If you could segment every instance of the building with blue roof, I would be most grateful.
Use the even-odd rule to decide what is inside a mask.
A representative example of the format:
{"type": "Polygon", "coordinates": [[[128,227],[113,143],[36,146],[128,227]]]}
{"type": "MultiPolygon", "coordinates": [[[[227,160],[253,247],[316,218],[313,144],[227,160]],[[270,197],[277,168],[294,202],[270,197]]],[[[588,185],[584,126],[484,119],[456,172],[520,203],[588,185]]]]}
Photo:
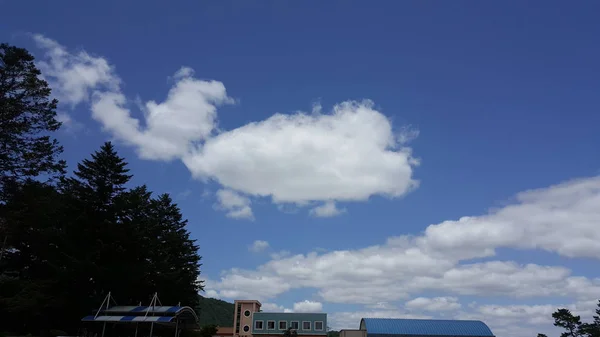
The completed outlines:
{"type": "Polygon", "coordinates": [[[445,320],[423,319],[402,319],[380,318],[361,318],[359,330],[343,330],[340,337],[392,337],[401,336],[405,337],[426,336],[479,337],[495,337],[491,330],[484,322],[475,320],[445,320]]]}

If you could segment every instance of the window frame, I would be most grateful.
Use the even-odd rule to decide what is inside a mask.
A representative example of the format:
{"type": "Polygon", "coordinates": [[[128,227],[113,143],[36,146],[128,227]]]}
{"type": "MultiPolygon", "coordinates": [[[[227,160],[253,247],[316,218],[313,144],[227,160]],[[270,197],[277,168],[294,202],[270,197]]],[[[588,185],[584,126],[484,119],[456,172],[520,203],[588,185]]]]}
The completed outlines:
{"type": "Polygon", "coordinates": [[[312,322],[310,321],[302,321],[302,330],[305,331],[311,331],[312,329],[312,322]],[[309,324],[309,328],[307,330],[305,327],[305,323],[308,323],[309,324]]]}
{"type": "Polygon", "coordinates": [[[264,330],[264,321],[262,320],[258,320],[254,321],[254,330],[264,330]],[[259,328],[255,325],[260,322],[261,323],[261,327],[259,328]]]}
{"type": "Polygon", "coordinates": [[[300,330],[300,321],[290,321],[290,328],[294,330],[300,330]],[[297,326],[295,329],[293,326],[294,323],[298,324],[297,325],[297,326]]]}
{"type": "Polygon", "coordinates": [[[248,325],[244,325],[242,329],[243,331],[243,332],[247,333],[251,331],[250,327],[248,325]],[[245,329],[248,328],[248,330],[245,329]]]}
{"type": "Polygon", "coordinates": [[[250,317],[251,315],[251,311],[247,309],[246,309],[243,314],[245,317],[250,317]],[[247,315],[245,314],[248,313],[247,315]]]}
{"type": "Polygon", "coordinates": [[[276,330],[276,326],[275,323],[277,323],[273,320],[267,320],[267,329],[265,330],[276,330]],[[269,327],[269,323],[273,323],[273,328],[271,328],[269,327]]]}
{"type": "Polygon", "coordinates": [[[288,326],[288,321],[284,320],[280,320],[279,322],[278,320],[278,330],[283,331],[287,330],[288,326]],[[281,325],[283,323],[285,323],[285,328],[282,328],[281,325]]]}
{"type": "Polygon", "coordinates": [[[323,331],[324,329],[324,322],[322,321],[315,321],[314,324],[314,331],[323,331]],[[317,329],[317,323],[320,323],[321,324],[321,328],[319,329],[317,329]]]}

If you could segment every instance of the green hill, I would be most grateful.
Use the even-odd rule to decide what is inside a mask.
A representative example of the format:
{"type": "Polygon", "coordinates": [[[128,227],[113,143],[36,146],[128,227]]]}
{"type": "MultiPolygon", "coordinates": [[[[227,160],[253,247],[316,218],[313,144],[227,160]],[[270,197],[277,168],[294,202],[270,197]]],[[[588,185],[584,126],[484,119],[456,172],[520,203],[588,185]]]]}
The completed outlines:
{"type": "Polygon", "coordinates": [[[198,303],[196,310],[199,316],[200,326],[203,326],[213,324],[223,327],[231,327],[233,324],[234,308],[234,304],[217,299],[202,297],[204,296],[199,296],[198,303]]]}

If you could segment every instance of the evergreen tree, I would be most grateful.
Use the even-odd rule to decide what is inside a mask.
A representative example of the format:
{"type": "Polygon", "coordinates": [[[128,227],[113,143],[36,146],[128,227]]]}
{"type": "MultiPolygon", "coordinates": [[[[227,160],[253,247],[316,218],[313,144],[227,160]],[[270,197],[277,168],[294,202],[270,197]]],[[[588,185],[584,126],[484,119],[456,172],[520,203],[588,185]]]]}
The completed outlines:
{"type": "Polygon", "coordinates": [[[78,188],[80,192],[86,192],[91,199],[98,211],[108,211],[110,207],[114,206],[116,198],[127,188],[125,186],[132,176],[128,174],[129,170],[126,162],[124,158],[119,157],[111,142],[105,142],[100,149],[91,155],[91,159],[85,159],[77,165],[77,171],[73,172],[76,177],[68,180],[78,188]]]}
{"type": "Polygon", "coordinates": [[[61,220],[63,216],[61,209],[61,196],[53,186],[27,179],[22,185],[11,185],[11,189],[5,190],[10,199],[2,206],[4,218],[7,219],[7,228],[10,232],[10,249],[5,250],[0,263],[0,316],[7,318],[6,324],[14,330],[22,333],[26,323],[35,330],[44,327],[55,316],[57,308],[61,308],[65,301],[58,295],[62,286],[60,282],[65,266],[61,263],[62,249],[61,241],[62,231],[61,220]]]}
{"type": "Polygon", "coordinates": [[[218,330],[218,329],[217,325],[211,324],[209,325],[203,326],[200,330],[200,331],[198,335],[200,337],[212,337],[216,335],[218,330]]]}
{"type": "Polygon", "coordinates": [[[151,231],[146,234],[154,239],[151,258],[152,264],[150,271],[153,275],[149,275],[149,279],[154,281],[154,285],[164,301],[175,303],[180,302],[195,306],[198,299],[198,292],[204,288],[198,279],[201,258],[198,254],[198,247],[190,237],[190,233],[186,230],[187,220],[184,220],[179,208],[172,200],[168,194],[164,194],[152,200],[150,208],[152,224],[147,228],[151,231]]]}
{"type": "Polygon", "coordinates": [[[580,336],[580,332],[581,320],[580,316],[576,316],[571,313],[569,309],[559,309],[555,313],[551,314],[555,321],[554,325],[558,327],[563,327],[566,331],[561,334],[561,337],[575,337],[580,336]]]}
{"type": "Polygon", "coordinates": [[[49,133],[58,130],[61,124],[56,118],[57,101],[49,99],[51,90],[46,82],[40,78],[41,73],[35,66],[33,57],[27,50],[2,43],[0,47],[0,184],[4,184],[8,180],[20,180],[45,174],[51,177],[57,173],[62,175],[66,166],[65,162],[56,158],[63,150],[57,140],[50,137],[49,133]]]}
{"type": "Polygon", "coordinates": [[[123,284],[130,285],[126,282],[119,282],[127,274],[129,269],[126,248],[135,236],[131,230],[122,225],[119,219],[126,207],[123,198],[127,183],[131,177],[124,158],[119,157],[112,144],[108,141],[97,151],[91,155],[91,159],[85,159],[77,165],[74,177],[62,180],[61,189],[65,195],[69,209],[68,230],[66,234],[70,246],[68,250],[72,255],[70,270],[73,285],[78,287],[76,291],[69,293],[80,298],[80,311],[92,309],[94,305],[98,305],[109,291],[113,291],[117,295],[125,292],[123,284]]]}
{"type": "Polygon", "coordinates": [[[4,190],[7,202],[0,205],[11,234],[10,247],[0,259],[0,317],[9,317],[9,322],[2,327],[21,334],[36,334],[49,329],[58,329],[75,333],[81,318],[97,308],[109,291],[123,304],[147,303],[156,291],[164,304],[195,305],[202,285],[198,280],[200,266],[197,246],[186,229],[187,221],[167,194],[154,199],[145,185],[128,190],[126,186],[131,177],[125,160],[118,155],[111,143],[105,143],[90,159],[82,160],[72,178],[63,178],[57,187],[30,179],[20,184],[9,183],[4,190]]]}
{"type": "Polygon", "coordinates": [[[600,299],[597,304],[597,307],[595,311],[595,315],[593,317],[593,321],[590,323],[583,323],[580,328],[583,334],[590,337],[600,337],[600,299]]]}

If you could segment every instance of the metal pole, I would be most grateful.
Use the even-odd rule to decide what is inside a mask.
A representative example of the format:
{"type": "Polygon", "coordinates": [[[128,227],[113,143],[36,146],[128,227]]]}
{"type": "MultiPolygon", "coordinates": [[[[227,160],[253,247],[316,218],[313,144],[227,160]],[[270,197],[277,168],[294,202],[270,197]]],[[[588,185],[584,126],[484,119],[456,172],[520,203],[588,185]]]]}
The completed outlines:
{"type": "Polygon", "coordinates": [[[104,322],[103,325],[102,333],[101,337],[104,337],[105,332],[106,322],[104,322]]]}
{"type": "Polygon", "coordinates": [[[153,323],[152,321],[151,326],[149,337],[152,337],[153,331],[153,323]]]}
{"type": "Polygon", "coordinates": [[[175,337],[177,337],[178,331],[178,325],[179,321],[180,320],[176,319],[176,326],[175,333],[175,337]]]}
{"type": "MultiPolygon", "coordinates": [[[[94,319],[96,319],[103,307],[105,302],[106,301],[110,299],[110,293],[111,295],[110,291],[107,296],[105,298],[101,304],[100,308],[99,308],[94,317],[94,319]]],[[[108,308],[108,303],[107,306],[108,308]]]]}
{"type": "Polygon", "coordinates": [[[136,323],[135,336],[133,337],[137,337],[138,331],[138,329],[139,323],[136,323]]]}

